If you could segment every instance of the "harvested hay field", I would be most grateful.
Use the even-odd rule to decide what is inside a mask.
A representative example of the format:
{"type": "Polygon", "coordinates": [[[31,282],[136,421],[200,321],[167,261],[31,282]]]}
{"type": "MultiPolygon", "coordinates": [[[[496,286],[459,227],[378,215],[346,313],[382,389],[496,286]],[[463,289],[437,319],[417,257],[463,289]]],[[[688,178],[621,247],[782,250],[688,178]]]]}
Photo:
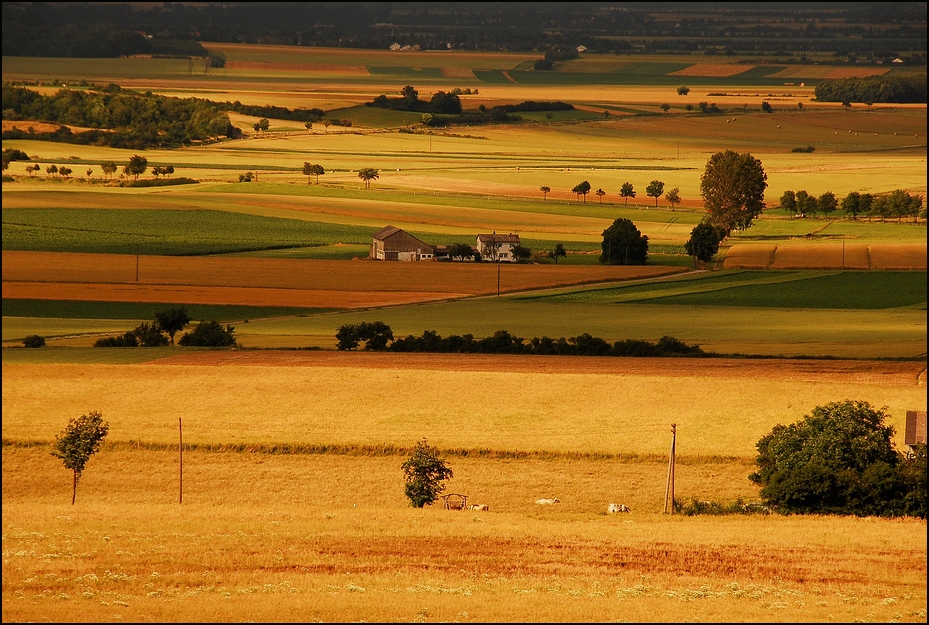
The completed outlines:
{"type": "MultiPolygon", "coordinates": [[[[104,301],[177,302],[211,304],[279,305],[333,308],[354,308],[496,294],[498,268],[492,264],[469,263],[344,261],[211,257],[177,257],[4,251],[2,255],[3,297],[14,299],[54,299],[104,301]]],[[[508,267],[500,281],[501,292],[515,292],[581,284],[656,277],[681,272],[681,268],[659,267],[515,265],[508,267]]]]}
{"type": "Polygon", "coordinates": [[[880,244],[844,243],[840,240],[822,243],[808,243],[804,242],[771,244],[754,243],[733,245],[726,254],[723,266],[727,269],[835,269],[839,268],[865,270],[927,270],[927,243],[894,243],[880,244]]]}

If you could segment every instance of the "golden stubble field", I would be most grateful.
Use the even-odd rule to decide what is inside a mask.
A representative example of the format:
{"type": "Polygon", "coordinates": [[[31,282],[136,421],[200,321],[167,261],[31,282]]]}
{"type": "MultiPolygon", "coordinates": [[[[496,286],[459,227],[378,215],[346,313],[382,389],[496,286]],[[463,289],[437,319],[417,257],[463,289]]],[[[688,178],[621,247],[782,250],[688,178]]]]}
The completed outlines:
{"type": "MultiPolygon", "coordinates": [[[[755,441],[776,423],[793,423],[817,405],[852,397],[887,407],[899,435],[906,409],[925,409],[925,362],[600,359],[275,351],[191,352],[144,364],[3,365],[3,621],[657,621],[926,621],[926,526],[924,521],[822,517],[674,517],[663,514],[671,423],[677,423],[677,499],[757,499],[749,480],[755,441]],[[423,436],[447,453],[455,474],[448,487],[490,507],[486,513],[410,509],[402,493],[401,454],[376,450],[410,446],[423,436]],[[70,506],[71,477],[47,447],[69,418],[98,409],[111,424],[109,440],[89,464],[70,506]],[[286,445],[342,446],[326,454],[258,453],[286,445]],[[184,424],[183,504],[177,448],[179,419],[184,424]],[[610,501],[632,506],[630,515],[604,515],[610,501]],[[532,503],[539,497],[560,497],[562,504],[545,509],[532,503]],[[228,451],[231,443],[254,451],[228,451]]],[[[761,156],[769,176],[769,206],[787,189],[823,192],[925,190],[925,106],[843,111],[838,103],[811,103],[812,87],[770,88],[775,114],[704,118],[683,112],[703,99],[733,109],[760,106],[758,90],[706,85],[678,98],[671,87],[610,86],[534,87],[480,84],[481,95],[463,97],[466,106],[532,99],[581,101],[587,111],[628,103],[646,109],[670,101],[671,115],[635,120],[615,110],[600,123],[542,125],[529,130],[494,127],[429,135],[408,135],[273,122],[271,136],[181,150],[145,151],[151,161],[173,162],[179,174],[226,183],[258,161],[297,168],[309,158],[327,166],[326,184],[358,189],[357,167],[382,168],[376,188],[445,193],[485,190],[490,196],[537,197],[542,183],[552,187],[551,200],[575,202],[571,187],[584,178],[608,191],[606,205],[619,205],[618,187],[628,179],[639,189],[656,176],[681,189],[687,207],[697,206],[699,174],[710,153],[729,147],[761,156]],[[789,153],[814,142],[816,155],[789,153]]],[[[408,276],[373,293],[355,289],[349,303],[344,278],[363,262],[339,264],[340,284],[323,285],[286,265],[161,265],[165,259],[140,258],[140,284],[134,284],[135,258],[66,257],[17,265],[30,278],[7,282],[16,263],[3,252],[4,296],[56,296],[159,301],[168,293],[185,301],[259,302],[341,302],[364,307],[365,297],[430,299],[485,292],[487,283],[448,290],[449,276],[433,274],[411,295],[408,276]]],[[[407,83],[365,77],[354,52],[296,59],[276,56],[294,49],[228,47],[229,71],[188,78],[184,60],[124,59],[90,66],[83,61],[29,60],[50,76],[97,79],[160,93],[289,106],[351,107],[407,83]]],[[[386,56],[382,64],[441,66],[444,83],[417,85],[422,96],[473,80],[474,57],[386,56]]],[[[3,142],[46,159],[128,160],[131,151],[38,142],[3,142]]],[[[320,201],[315,217],[381,220],[386,210],[369,202],[347,207],[320,201]]],[[[153,207],[162,193],[119,190],[114,205],[153,207]]],[[[260,198],[249,211],[290,210],[290,200],[260,198]]],[[[296,171],[260,174],[266,182],[305,183],[296,171]]],[[[488,56],[486,69],[506,69],[528,59],[488,56]]],[[[783,77],[796,82],[826,70],[807,67],[783,77]]],[[[532,289],[552,285],[549,274],[527,278],[532,289]]],[[[447,214],[436,229],[466,228],[447,214]]],[[[727,73],[715,65],[692,70],[703,76],[727,73]]],[[[4,58],[4,79],[24,69],[4,58]]],[[[538,231],[551,231],[551,216],[541,216],[538,231]]],[[[63,206],[83,201],[65,192],[63,206]]]]}
{"type": "Polygon", "coordinates": [[[925,521],[816,517],[674,517],[663,514],[671,422],[678,423],[675,493],[678,499],[756,500],[758,491],[750,482],[754,441],[776,422],[793,422],[817,404],[852,396],[888,406],[899,430],[903,407],[926,407],[919,363],[826,361],[731,361],[414,355],[266,351],[187,353],[140,365],[3,365],[3,620],[178,621],[540,621],[925,621],[926,531],[925,521]],[[443,450],[455,474],[447,489],[490,507],[486,512],[411,509],[402,494],[401,451],[423,436],[443,450]],[[90,462],[70,506],[70,474],[46,447],[65,419],[98,408],[111,423],[109,440],[90,462]],[[340,453],[259,453],[274,443],[345,445],[340,453]],[[629,515],[605,515],[608,502],[627,503],[629,515]],[[255,452],[220,450],[220,443],[250,443],[255,452]],[[539,497],[558,497],[562,503],[548,508],[533,504],[539,497]],[[180,458],[177,449],[179,417],[187,449],[180,458]],[[34,446],[10,445],[13,441],[46,441],[34,446]]]}

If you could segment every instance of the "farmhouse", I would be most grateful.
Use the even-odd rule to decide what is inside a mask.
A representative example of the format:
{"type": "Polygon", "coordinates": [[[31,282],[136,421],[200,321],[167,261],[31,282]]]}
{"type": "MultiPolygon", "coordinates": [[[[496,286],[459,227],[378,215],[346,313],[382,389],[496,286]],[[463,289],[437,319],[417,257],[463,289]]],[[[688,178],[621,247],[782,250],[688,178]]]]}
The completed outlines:
{"type": "Polygon", "coordinates": [[[432,259],[434,255],[434,248],[399,228],[389,225],[374,233],[371,246],[369,258],[380,260],[418,261],[432,259]]]}
{"type": "Polygon", "coordinates": [[[494,233],[490,234],[481,234],[477,235],[477,250],[483,260],[512,262],[516,262],[516,258],[512,253],[512,249],[520,244],[519,235],[511,233],[506,235],[494,233]]]}

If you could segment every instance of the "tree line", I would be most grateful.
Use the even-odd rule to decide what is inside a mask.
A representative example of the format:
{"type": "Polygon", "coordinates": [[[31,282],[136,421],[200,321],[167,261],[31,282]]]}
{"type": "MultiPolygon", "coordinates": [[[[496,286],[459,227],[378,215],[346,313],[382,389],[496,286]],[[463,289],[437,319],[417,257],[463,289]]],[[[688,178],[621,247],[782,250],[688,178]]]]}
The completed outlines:
{"type": "Polygon", "coordinates": [[[828,102],[861,102],[869,105],[875,103],[927,103],[927,75],[917,76],[887,76],[825,80],[815,87],[814,94],[817,101],[828,102]]]}
{"type": "Polygon", "coordinates": [[[781,197],[779,207],[793,214],[804,217],[808,215],[813,216],[818,212],[827,217],[841,207],[845,214],[856,220],[859,215],[867,216],[869,221],[873,218],[880,218],[882,222],[889,218],[901,219],[911,217],[916,221],[925,210],[923,207],[924,197],[918,194],[911,194],[904,190],[898,189],[888,193],[876,194],[852,192],[845,196],[840,203],[832,192],[826,192],[817,197],[804,190],[795,191],[787,189],[781,197]]]}
{"type": "Polygon", "coordinates": [[[525,101],[519,104],[499,105],[488,108],[482,104],[476,109],[464,110],[459,95],[461,89],[455,89],[449,92],[437,91],[428,102],[419,99],[419,92],[411,85],[406,85],[399,92],[399,97],[390,97],[386,95],[379,95],[370,102],[366,102],[364,106],[394,110],[423,113],[422,122],[429,127],[445,126],[454,124],[463,125],[474,125],[520,121],[520,116],[511,114],[518,112],[572,110],[575,106],[561,101],[551,102],[525,101]]]}
{"type": "Polygon", "coordinates": [[[470,334],[443,337],[432,330],[424,331],[421,337],[410,335],[395,340],[391,327],[381,321],[341,325],[336,332],[337,350],[356,350],[363,344],[363,350],[374,351],[441,353],[523,354],[546,355],[641,357],[702,356],[706,353],[697,345],[688,345],[674,337],[664,336],[655,343],[646,340],[626,339],[611,343],[601,338],[586,333],[570,338],[535,337],[527,341],[523,338],[515,336],[506,330],[499,330],[490,336],[479,339],[470,334]]]}
{"type": "MultiPolygon", "coordinates": [[[[101,338],[95,342],[94,347],[157,347],[175,344],[175,335],[190,324],[192,320],[184,306],[156,312],[152,323],[145,322],[119,336],[101,338]]],[[[178,342],[180,346],[201,347],[233,347],[237,345],[234,334],[234,327],[230,325],[223,326],[215,320],[199,322],[194,329],[182,335],[178,342]]]]}
{"type": "Polygon", "coordinates": [[[62,124],[61,128],[50,133],[26,132],[17,129],[3,132],[2,140],[25,138],[141,149],[146,147],[186,145],[196,141],[214,140],[220,137],[239,137],[242,131],[232,125],[227,114],[215,103],[199,98],[179,98],[154,95],[149,92],[142,94],[122,89],[117,85],[110,85],[102,89],[85,91],[62,89],[53,95],[45,96],[31,90],[4,83],[2,87],[2,108],[4,121],[33,120],[62,124]],[[93,130],[75,133],[63,125],[83,126],[93,130]]]}

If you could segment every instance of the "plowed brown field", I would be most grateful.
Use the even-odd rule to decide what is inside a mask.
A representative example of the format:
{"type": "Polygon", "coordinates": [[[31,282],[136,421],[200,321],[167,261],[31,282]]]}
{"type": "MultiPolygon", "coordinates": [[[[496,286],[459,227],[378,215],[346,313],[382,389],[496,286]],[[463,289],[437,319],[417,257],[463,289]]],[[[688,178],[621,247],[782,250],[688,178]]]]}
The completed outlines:
{"type": "MultiPolygon", "coordinates": [[[[496,294],[498,270],[493,264],[420,262],[414,263],[365,261],[359,262],[254,258],[176,257],[3,251],[2,256],[3,299],[51,299],[130,302],[163,302],[340,308],[358,308],[496,294]]],[[[658,267],[509,265],[499,281],[502,293],[581,284],[652,277],[681,272],[680,268],[658,267]]]]}

